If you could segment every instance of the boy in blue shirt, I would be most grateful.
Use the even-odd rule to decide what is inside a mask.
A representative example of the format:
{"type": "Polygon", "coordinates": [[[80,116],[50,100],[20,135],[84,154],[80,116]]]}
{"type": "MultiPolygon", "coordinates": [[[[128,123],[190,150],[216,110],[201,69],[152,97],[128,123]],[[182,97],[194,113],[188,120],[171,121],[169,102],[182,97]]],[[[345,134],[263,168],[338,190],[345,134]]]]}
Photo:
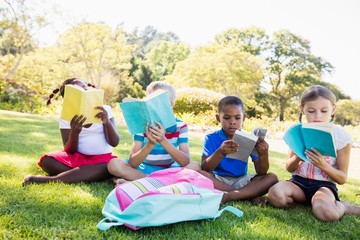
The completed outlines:
{"type": "Polygon", "coordinates": [[[261,203],[266,200],[261,196],[266,194],[271,186],[278,182],[278,180],[275,174],[267,172],[269,168],[269,160],[268,153],[269,145],[265,140],[259,138],[255,146],[259,156],[251,155],[255,168],[256,174],[247,175],[248,166],[247,159],[244,161],[228,158],[226,156],[227,154],[237,152],[239,145],[232,140],[234,134],[236,130],[241,130],[245,117],[245,113],[242,100],[234,96],[227,96],[220,100],[218,107],[217,121],[221,123],[221,129],[212,133],[206,135],[204,145],[202,156],[202,173],[213,180],[215,188],[224,191],[223,203],[236,200],[250,200],[254,203],[261,203]]]}

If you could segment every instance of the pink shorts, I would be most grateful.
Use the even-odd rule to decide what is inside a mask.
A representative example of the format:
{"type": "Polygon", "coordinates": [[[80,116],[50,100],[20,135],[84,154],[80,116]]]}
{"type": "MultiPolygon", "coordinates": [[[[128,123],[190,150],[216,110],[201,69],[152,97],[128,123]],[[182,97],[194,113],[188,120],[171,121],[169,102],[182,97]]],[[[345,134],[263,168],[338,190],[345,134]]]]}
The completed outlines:
{"type": "Polygon", "coordinates": [[[97,155],[85,155],[77,152],[73,153],[68,153],[62,150],[60,150],[45,155],[41,157],[38,163],[39,166],[42,167],[42,162],[43,158],[47,156],[52,157],[58,161],[72,168],[75,168],[80,166],[93,165],[103,163],[108,163],[111,159],[116,158],[118,158],[110,153],[109,153],[97,155]]]}

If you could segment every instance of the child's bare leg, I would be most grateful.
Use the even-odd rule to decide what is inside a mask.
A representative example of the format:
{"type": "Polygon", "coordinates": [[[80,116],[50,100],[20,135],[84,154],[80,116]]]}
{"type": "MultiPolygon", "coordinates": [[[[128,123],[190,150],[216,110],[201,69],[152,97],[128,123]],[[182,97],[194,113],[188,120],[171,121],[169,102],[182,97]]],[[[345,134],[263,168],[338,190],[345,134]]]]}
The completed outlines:
{"type": "Polygon", "coordinates": [[[272,186],[279,181],[278,180],[275,174],[270,173],[268,174],[254,177],[247,185],[240,189],[229,191],[224,194],[227,194],[226,201],[244,200],[248,200],[256,198],[265,194],[266,194],[271,186],[272,186]]]}
{"type": "Polygon", "coordinates": [[[344,205],[345,209],[345,214],[356,215],[356,216],[360,216],[360,206],[354,205],[342,200],[340,200],[340,203],[344,205]]]}
{"type": "Polygon", "coordinates": [[[225,183],[220,181],[217,179],[211,174],[210,173],[203,170],[202,169],[199,173],[213,181],[214,187],[216,189],[222,191],[231,191],[235,189],[225,183]]]}
{"type": "Polygon", "coordinates": [[[279,208],[286,208],[293,207],[296,203],[305,202],[306,200],[304,192],[295,184],[289,181],[282,181],[274,185],[269,189],[268,196],[269,203],[273,206],[279,208]]]}
{"type": "Polygon", "coordinates": [[[41,166],[42,169],[51,176],[54,176],[72,169],[72,168],[58,161],[52,157],[48,156],[45,156],[42,161],[41,166]]]}
{"type": "Polygon", "coordinates": [[[323,221],[335,221],[339,219],[344,215],[346,208],[344,204],[339,201],[336,201],[335,197],[331,190],[329,188],[323,187],[322,187],[315,193],[312,199],[312,211],[315,217],[323,221]]]}
{"type": "Polygon", "coordinates": [[[116,159],[113,159],[109,162],[107,167],[109,171],[113,176],[121,178],[132,181],[132,180],[136,180],[148,176],[144,173],[132,167],[127,163],[124,161],[120,159],[114,158],[116,159]]]}
{"type": "Polygon", "coordinates": [[[23,185],[26,185],[30,183],[39,183],[56,182],[58,181],[66,183],[86,182],[90,182],[101,181],[107,179],[111,177],[107,169],[107,163],[103,163],[99,164],[77,167],[61,173],[55,176],[39,176],[29,175],[24,178],[23,185]]]}
{"type": "Polygon", "coordinates": [[[199,163],[197,162],[190,162],[189,164],[185,166],[185,168],[193,170],[198,172],[201,171],[201,167],[199,163]]]}

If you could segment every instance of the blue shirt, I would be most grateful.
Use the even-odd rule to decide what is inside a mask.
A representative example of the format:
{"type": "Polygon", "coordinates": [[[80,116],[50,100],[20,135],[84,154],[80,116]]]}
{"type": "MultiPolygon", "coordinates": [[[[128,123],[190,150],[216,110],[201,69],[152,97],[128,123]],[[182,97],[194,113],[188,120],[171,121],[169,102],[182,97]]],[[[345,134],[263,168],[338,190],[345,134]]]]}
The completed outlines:
{"type": "MultiPolygon", "coordinates": [[[[213,171],[216,175],[234,177],[239,177],[247,175],[248,167],[247,162],[239,160],[228,158],[226,156],[221,159],[218,165],[213,171]]],[[[228,140],[223,130],[221,129],[214,132],[206,135],[204,143],[202,156],[210,157],[221,145],[224,141],[228,140]]],[[[254,155],[250,155],[253,161],[258,158],[254,155]]]]}

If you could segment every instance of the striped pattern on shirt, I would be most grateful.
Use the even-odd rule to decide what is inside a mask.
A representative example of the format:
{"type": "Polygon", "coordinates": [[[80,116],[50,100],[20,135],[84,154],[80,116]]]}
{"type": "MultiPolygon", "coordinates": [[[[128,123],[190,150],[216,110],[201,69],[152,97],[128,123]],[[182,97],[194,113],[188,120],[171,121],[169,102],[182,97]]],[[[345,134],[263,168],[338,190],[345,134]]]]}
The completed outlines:
{"type": "MultiPolygon", "coordinates": [[[[179,144],[188,144],[188,125],[176,117],[176,125],[167,129],[165,135],[166,139],[176,148],[179,148],[179,144]]],[[[158,142],[143,162],[150,165],[169,166],[175,161],[158,142]]],[[[134,137],[134,141],[142,142],[143,147],[148,141],[146,134],[135,134],[134,137]]]]}

